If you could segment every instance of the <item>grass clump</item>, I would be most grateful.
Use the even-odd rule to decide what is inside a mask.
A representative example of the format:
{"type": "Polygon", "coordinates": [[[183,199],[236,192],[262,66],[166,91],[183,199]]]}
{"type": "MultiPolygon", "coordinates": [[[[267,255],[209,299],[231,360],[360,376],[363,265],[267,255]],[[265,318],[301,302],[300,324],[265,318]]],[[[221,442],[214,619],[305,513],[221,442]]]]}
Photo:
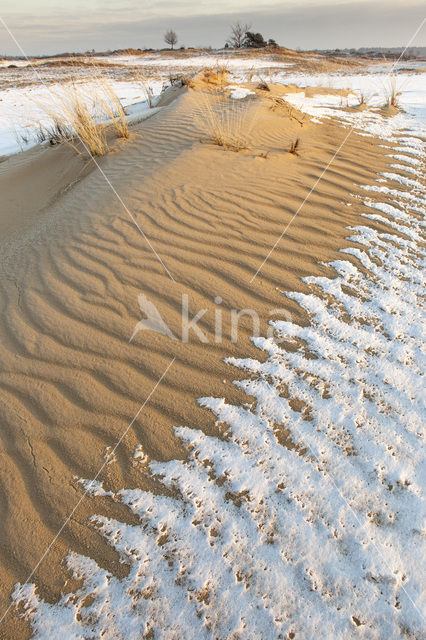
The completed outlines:
{"type": "Polygon", "coordinates": [[[270,90],[270,89],[268,85],[265,81],[261,80],[263,81],[258,82],[260,83],[256,86],[256,89],[269,92],[270,90]]]}
{"type": "Polygon", "coordinates": [[[47,118],[39,121],[36,136],[38,142],[48,141],[52,144],[67,143],[79,152],[78,141],[91,156],[102,156],[108,152],[108,146],[106,138],[106,126],[101,120],[100,115],[94,107],[95,103],[89,107],[87,96],[83,94],[81,89],[74,85],[67,85],[55,94],[53,102],[48,105],[40,105],[47,118]]]}
{"type": "Polygon", "coordinates": [[[191,75],[179,74],[175,74],[169,73],[169,83],[171,86],[182,87],[186,86],[190,88],[194,86],[194,84],[191,75]]]}
{"type": "Polygon", "coordinates": [[[392,72],[389,76],[388,80],[385,82],[384,86],[385,106],[399,108],[400,104],[399,97],[401,93],[398,81],[396,74],[392,72]]]}
{"type": "MultiPolygon", "coordinates": [[[[86,150],[93,156],[101,156],[106,154],[109,149],[106,137],[106,126],[96,116],[90,108],[81,93],[75,87],[65,94],[61,106],[61,110],[64,117],[61,123],[67,133],[75,132],[74,136],[65,135],[64,140],[69,141],[76,137],[80,140],[86,150]]],[[[58,115],[54,117],[58,120],[58,115]]]]}
{"type": "Polygon", "coordinates": [[[140,73],[136,74],[136,80],[143,92],[148,103],[149,108],[153,108],[154,104],[154,93],[152,88],[147,77],[140,73]]]}
{"type": "Polygon", "coordinates": [[[106,79],[100,78],[86,86],[74,84],[63,85],[60,90],[54,94],[54,100],[48,105],[39,105],[46,117],[37,122],[36,140],[40,143],[47,141],[53,144],[67,143],[80,153],[81,147],[92,156],[102,156],[109,152],[108,135],[112,130],[117,137],[126,139],[130,136],[125,111],[118,96],[106,79]]]}
{"type": "Polygon", "coordinates": [[[202,79],[206,84],[211,85],[222,87],[227,83],[227,79],[229,74],[228,68],[224,65],[217,64],[215,69],[209,67],[204,69],[202,73],[202,79]]]}
{"type": "Polygon", "coordinates": [[[269,97],[268,95],[268,100],[270,100],[270,106],[271,110],[276,111],[280,111],[291,119],[293,119],[298,122],[302,127],[304,123],[303,120],[305,116],[299,112],[288,102],[281,97],[273,96],[269,97]]]}
{"type": "Polygon", "coordinates": [[[98,97],[101,105],[101,109],[106,117],[112,122],[112,125],[115,130],[117,137],[128,139],[129,137],[129,131],[125,111],[118,96],[109,83],[105,79],[101,79],[100,84],[100,88],[98,97]]]}
{"type": "Polygon", "coordinates": [[[184,86],[191,88],[194,86],[193,80],[191,76],[187,75],[185,75],[181,77],[181,85],[184,86]]]}
{"type": "Polygon", "coordinates": [[[365,93],[362,89],[360,89],[355,92],[357,97],[358,97],[359,103],[358,101],[358,106],[366,106],[368,101],[367,102],[367,97],[365,93]]]}
{"type": "Polygon", "coordinates": [[[246,101],[231,99],[222,94],[213,99],[205,100],[202,105],[199,116],[203,130],[207,133],[209,141],[225,149],[237,152],[248,148],[248,137],[253,127],[256,115],[256,111],[253,107],[251,101],[246,101]]]}
{"type": "Polygon", "coordinates": [[[291,143],[288,152],[293,155],[298,155],[298,152],[300,144],[300,140],[301,139],[297,138],[292,142],[291,143]]]}

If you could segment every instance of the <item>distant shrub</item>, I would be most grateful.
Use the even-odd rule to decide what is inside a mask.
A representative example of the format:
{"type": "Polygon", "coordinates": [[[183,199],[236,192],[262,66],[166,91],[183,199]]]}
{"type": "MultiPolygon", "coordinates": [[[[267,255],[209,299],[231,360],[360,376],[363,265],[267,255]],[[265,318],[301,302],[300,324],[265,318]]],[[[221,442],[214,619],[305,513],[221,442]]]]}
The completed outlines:
{"type": "Polygon", "coordinates": [[[243,46],[247,48],[263,48],[267,46],[267,42],[266,42],[261,34],[247,31],[245,35],[243,46]]]}

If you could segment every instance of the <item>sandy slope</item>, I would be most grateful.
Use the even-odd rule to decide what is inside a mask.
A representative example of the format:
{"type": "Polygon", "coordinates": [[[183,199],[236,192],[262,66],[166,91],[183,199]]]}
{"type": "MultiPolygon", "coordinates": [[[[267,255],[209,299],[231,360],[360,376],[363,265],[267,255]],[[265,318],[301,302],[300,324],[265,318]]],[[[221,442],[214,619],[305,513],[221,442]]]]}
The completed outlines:
{"type": "MultiPolygon", "coordinates": [[[[251,308],[258,312],[264,334],[273,309],[286,308],[297,317],[302,312],[280,292],[302,288],[301,275],[327,273],[318,263],[335,258],[340,247],[347,246],[345,227],[356,222],[361,204],[350,195],[388,165],[384,153],[373,138],[352,136],[255,281],[250,279],[346,134],[342,127],[305,122],[304,126],[276,111],[271,111],[264,97],[250,103],[257,113],[247,149],[237,154],[207,143],[200,116],[202,91],[188,91],[134,130],[133,138],[101,161],[101,166],[172,275],[173,282],[98,170],[90,172],[68,191],[63,188],[79,176],[82,167],[62,149],[48,149],[36,155],[37,184],[26,190],[13,188],[22,200],[2,199],[1,224],[9,228],[12,210],[16,233],[14,241],[2,241],[1,313],[0,524],[1,611],[7,604],[15,581],[24,582],[82,492],[72,476],[92,478],[103,463],[106,447],[115,444],[172,358],[177,359],[119,448],[116,459],[102,474],[106,487],[139,486],[156,490],[155,480],[137,475],[130,459],[138,442],[150,456],[163,460],[183,455],[172,432],[173,425],[189,425],[214,433],[214,417],[195,403],[198,396],[224,396],[230,403],[244,403],[247,397],[231,386],[228,378],[237,374],[221,361],[225,356],[248,357],[256,352],[249,341],[253,323],[241,320],[238,344],[230,343],[229,310],[251,308]],[[190,311],[208,310],[200,324],[210,343],[203,345],[193,333],[188,345],[150,332],[140,332],[130,344],[129,339],[141,315],[137,304],[140,292],[153,301],[175,335],[180,335],[181,294],[188,294],[190,311]],[[223,343],[214,344],[215,296],[223,298],[223,343]],[[285,151],[295,136],[301,139],[299,157],[285,151]],[[27,222],[21,225],[19,210],[24,211],[27,222]]],[[[70,548],[86,554],[119,574],[125,570],[114,551],[87,521],[94,509],[87,497],[33,577],[47,599],[56,597],[65,582],[61,561],[70,548]]],[[[11,613],[3,624],[3,637],[25,637],[29,629],[11,613]]],[[[1,182],[23,170],[19,183],[33,173],[32,160],[22,156],[20,167],[2,167],[1,182]],[[21,166],[29,162],[28,175],[21,166]]],[[[104,503],[104,513],[133,521],[123,505],[104,503]]]]}

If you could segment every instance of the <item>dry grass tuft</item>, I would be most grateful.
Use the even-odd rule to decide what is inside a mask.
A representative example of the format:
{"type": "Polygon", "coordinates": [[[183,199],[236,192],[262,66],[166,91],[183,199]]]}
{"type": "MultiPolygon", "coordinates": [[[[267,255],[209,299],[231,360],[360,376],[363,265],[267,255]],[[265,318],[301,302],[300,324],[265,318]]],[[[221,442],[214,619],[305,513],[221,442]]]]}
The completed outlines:
{"type": "Polygon", "coordinates": [[[180,87],[186,86],[192,88],[194,85],[191,75],[177,74],[169,73],[168,77],[170,85],[180,87]]]}
{"type": "Polygon", "coordinates": [[[231,73],[229,68],[224,62],[220,63],[221,62],[217,61],[216,66],[216,73],[223,75],[231,73]]]}
{"type": "MultiPolygon", "coordinates": [[[[59,120],[67,133],[74,131],[76,136],[82,143],[85,148],[93,156],[101,156],[106,154],[109,149],[106,137],[106,125],[101,122],[99,117],[91,110],[81,93],[74,86],[69,92],[65,93],[59,114],[54,114],[54,119],[59,120]],[[59,118],[62,112],[63,119],[59,118]]],[[[73,139],[65,136],[63,141],[69,141],[73,139]]]]}
{"type": "Polygon", "coordinates": [[[136,81],[141,88],[145,96],[148,103],[149,108],[153,108],[154,104],[154,95],[152,87],[150,85],[149,80],[146,76],[141,73],[136,73],[135,76],[136,81]]]}
{"type": "Polygon", "coordinates": [[[184,86],[191,88],[195,85],[194,84],[192,77],[188,75],[184,75],[181,79],[181,85],[184,86]]]}
{"type": "Polygon", "coordinates": [[[253,76],[254,76],[256,72],[254,67],[251,67],[246,73],[246,81],[248,82],[252,82],[253,76]]]}
{"type": "Polygon", "coordinates": [[[251,101],[236,100],[228,98],[222,94],[218,94],[215,99],[211,100],[207,99],[203,101],[200,113],[200,119],[203,130],[207,133],[209,141],[228,150],[237,152],[248,148],[248,138],[255,122],[257,110],[252,106],[251,101]]]}
{"type": "Polygon", "coordinates": [[[229,70],[225,64],[220,64],[218,61],[215,68],[207,67],[203,69],[201,78],[206,84],[211,85],[222,87],[227,83],[227,79],[229,74],[229,70]]]}
{"type": "Polygon", "coordinates": [[[289,153],[294,155],[298,155],[298,151],[300,144],[300,140],[299,138],[295,138],[297,139],[291,143],[288,152],[289,150],[289,153]]]}
{"type": "Polygon", "coordinates": [[[363,90],[362,91],[361,89],[356,91],[356,94],[359,100],[358,106],[366,106],[368,101],[367,102],[367,97],[363,90]]]}
{"type": "Polygon", "coordinates": [[[206,68],[203,70],[202,79],[206,84],[211,85],[222,87],[227,83],[227,79],[229,72],[226,66],[218,64],[215,69],[210,68],[206,68]]]}
{"type": "Polygon", "coordinates": [[[385,106],[399,108],[400,105],[399,100],[399,96],[401,95],[401,91],[396,74],[393,71],[389,76],[388,80],[384,84],[385,106]]]}
{"type": "Polygon", "coordinates": [[[216,79],[216,75],[212,68],[206,68],[203,70],[203,74],[202,78],[207,84],[214,83],[215,79],[216,79]]]}
{"type": "MultiPolygon", "coordinates": [[[[104,122],[105,116],[109,117],[112,107],[108,105],[108,112],[105,111],[106,97],[97,92],[89,97],[83,93],[81,88],[74,85],[68,85],[63,87],[61,92],[56,94],[54,104],[40,105],[47,117],[47,125],[45,120],[38,121],[37,141],[42,142],[48,140],[51,144],[68,143],[78,152],[77,141],[79,139],[83,147],[91,156],[102,156],[108,152],[107,133],[108,125],[104,122]]],[[[115,126],[120,127],[118,117],[115,126]]]]}
{"type": "Polygon", "coordinates": [[[268,85],[265,81],[262,80],[256,87],[256,89],[269,92],[270,90],[269,86],[268,85]]]}
{"type": "MultiPolygon", "coordinates": [[[[67,125],[59,118],[58,114],[51,114],[49,123],[39,122],[35,123],[36,128],[35,139],[39,144],[48,141],[53,145],[58,144],[66,140],[68,141],[72,139],[73,133],[67,125]]],[[[26,141],[28,142],[28,137],[26,141]]],[[[23,141],[25,141],[23,137],[23,141]]]]}
{"type": "Polygon", "coordinates": [[[301,113],[296,111],[294,107],[281,97],[271,96],[270,98],[268,95],[268,100],[270,100],[271,104],[270,108],[274,111],[279,110],[287,116],[297,121],[302,127],[304,123],[305,115],[301,113]]]}
{"type": "Polygon", "coordinates": [[[169,72],[168,75],[168,79],[170,86],[181,86],[182,84],[182,79],[183,75],[178,73],[169,72]]]}
{"type": "Polygon", "coordinates": [[[98,96],[102,110],[109,120],[111,121],[116,133],[117,137],[128,139],[129,137],[129,131],[125,112],[121,102],[118,96],[107,81],[105,79],[101,79],[100,90],[98,96]]]}

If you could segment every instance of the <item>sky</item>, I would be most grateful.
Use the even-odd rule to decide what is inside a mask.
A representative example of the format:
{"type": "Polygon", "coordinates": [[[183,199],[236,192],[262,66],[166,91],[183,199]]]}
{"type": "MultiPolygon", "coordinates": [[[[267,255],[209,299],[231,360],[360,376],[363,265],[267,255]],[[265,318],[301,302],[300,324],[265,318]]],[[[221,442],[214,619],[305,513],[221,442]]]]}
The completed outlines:
{"type": "MultiPolygon", "coordinates": [[[[319,48],[326,49],[371,46],[405,46],[426,15],[425,0],[14,0],[0,0],[0,15],[27,55],[51,54],[68,51],[84,51],[94,49],[102,51],[124,48],[158,48],[164,46],[163,36],[168,27],[176,30],[179,39],[178,46],[219,47],[223,46],[229,34],[229,25],[238,20],[250,23],[253,30],[261,32],[266,39],[272,38],[285,47],[306,49],[319,48]]],[[[20,51],[0,21],[0,55],[20,55],[20,51]]],[[[412,44],[426,47],[426,24],[412,44]]]]}

